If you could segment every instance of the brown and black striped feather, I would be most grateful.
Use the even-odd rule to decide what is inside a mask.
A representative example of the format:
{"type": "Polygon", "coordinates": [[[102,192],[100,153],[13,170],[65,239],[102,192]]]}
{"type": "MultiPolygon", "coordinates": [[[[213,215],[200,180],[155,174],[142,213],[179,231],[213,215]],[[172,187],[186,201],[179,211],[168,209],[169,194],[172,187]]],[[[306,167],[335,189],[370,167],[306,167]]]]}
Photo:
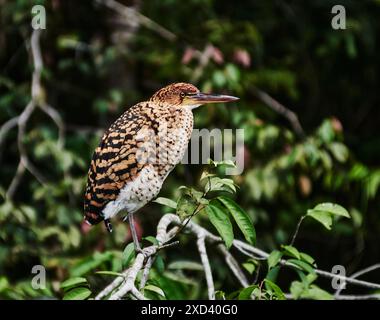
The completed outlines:
{"type": "Polygon", "coordinates": [[[109,202],[116,199],[120,191],[126,183],[133,180],[143,168],[145,166],[136,161],[136,154],[138,143],[137,134],[143,129],[147,128],[155,130],[157,126],[152,118],[145,112],[149,107],[145,101],[132,107],[116,120],[104,134],[99,145],[94,152],[89,170],[84,205],[85,219],[92,224],[97,224],[103,220],[102,211],[109,202]]]}

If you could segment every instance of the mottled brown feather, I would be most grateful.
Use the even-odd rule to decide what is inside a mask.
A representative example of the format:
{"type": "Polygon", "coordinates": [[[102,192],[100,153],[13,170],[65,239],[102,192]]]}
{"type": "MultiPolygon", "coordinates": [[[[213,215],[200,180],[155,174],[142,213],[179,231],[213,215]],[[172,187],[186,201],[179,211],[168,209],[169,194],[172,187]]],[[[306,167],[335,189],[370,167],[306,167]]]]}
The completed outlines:
{"type": "MultiPolygon", "coordinates": [[[[180,122],[179,120],[185,117],[191,117],[185,130],[185,144],[190,138],[192,127],[192,113],[180,107],[181,101],[180,91],[193,92],[199,91],[193,85],[178,83],[162,89],[155,93],[149,101],[138,103],[119,117],[103,135],[99,145],[94,152],[88,174],[84,205],[85,219],[93,225],[103,220],[103,211],[106,205],[117,198],[121,189],[129,182],[134,180],[145,165],[136,160],[137,151],[149,137],[144,136],[141,141],[138,134],[145,130],[152,130],[155,134],[153,143],[156,151],[163,150],[167,151],[169,155],[177,139],[173,137],[160,140],[158,130],[164,121],[171,131],[176,129],[180,122]]],[[[158,157],[154,167],[155,171],[164,179],[177,163],[162,163],[158,157]]],[[[146,150],[149,155],[151,150],[146,150]]]]}

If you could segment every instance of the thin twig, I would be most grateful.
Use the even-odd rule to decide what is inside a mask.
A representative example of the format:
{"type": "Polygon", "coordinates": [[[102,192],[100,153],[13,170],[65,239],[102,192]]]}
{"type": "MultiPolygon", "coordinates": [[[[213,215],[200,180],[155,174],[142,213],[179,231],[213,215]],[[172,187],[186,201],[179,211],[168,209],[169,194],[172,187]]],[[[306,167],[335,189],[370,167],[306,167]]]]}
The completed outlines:
{"type": "Polygon", "coordinates": [[[18,125],[18,122],[19,116],[17,116],[15,117],[10,119],[3,124],[0,129],[0,155],[2,154],[1,149],[1,147],[4,142],[7,135],[9,131],[18,125]]]}
{"type": "Polygon", "coordinates": [[[191,77],[191,82],[196,84],[202,75],[205,68],[209,63],[214,51],[214,47],[210,44],[207,44],[204,49],[203,51],[196,51],[197,56],[198,60],[198,65],[194,70],[191,77]]]}
{"type": "Polygon", "coordinates": [[[305,134],[303,129],[299,121],[298,116],[294,112],[287,108],[268,94],[265,92],[257,88],[252,88],[253,93],[264,103],[273,110],[275,111],[286,118],[287,118],[293,128],[293,129],[300,138],[304,138],[305,134]]]}
{"type": "Polygon", "coordinates": [[[50,105],[45,103],[41,104],[41,105],[40,109],[48,115],[55,123],[58,128],[58,139],[57,144],[59,149],[63,148],[65,141],[65,125],[63,120],[61,116],[57,110],[50,105]]]}
{"type": "Polygon", "coordinates": [[[208,289],[208,296],[209,300],[215,300],[215,290],[213,278],[211,269],[206,249],[205,242],[205,235],[203,234],[199,234],[198,237],[197,241],[197,245],[204,271],[207,285],[208,289]]]}
{"type": "MultiPolygon", "coordinates": [[[[380,263],[376,264],[375,264],[364,269],[358,271],[354,273],[349,277],[352,279],[354,279],[360,276],[370,272],[376,270],[380,268],[380,263]]],[[[345,289],[344,287],[340,287],[340,288],[336,290],[335,295],[336,298],[340,296],[340,292],[345,289]]]]}
{"type": "Polygon", "coordinates": [[[305,216],[301,216],[301,218],[300,218],[296,227],[296,229],[293,235],[292,239],[290,243],[290,246],[293,246],[295,242],[297,236],[299,232],[299,230],[303,220],[304,220],[305,216]]]}
{"type": "Polygon", "coordinates": [[[134,26],[141,25],[157,33],[162,37],[170,41],[174,41],[177,37],[176,35],[156,22],[147,17],[131,7],[126,6],[116,1],[112,0],[94,0],[98,3],[105,6],[121,15],[123,15],[128,23],[134,26]]]}
{"type": "Polygon", "coordinates": [[[140,290],[144,288],[149,278],[150,271],[153,265],[155,259],[156,258],[151,256],[151,257],[148,258],[148,260],[145,265],[139,287],[140,289],[140,290]]]}
{"type": "Polygon", "coordinates": [[[245,275],[241,269],[238,263],[231,253],[228,251],[224,244],[220,244],[217,246],[220,252],[224,255],[225,259],[226,262],[232,272],[238,280],[243,288],[249,286],[249,285],[248,281],[245,275]]]}
{"type": "Polygon", "coordinates": [[[132,287],[131,292],[131,293],[136,299],[141,300],[147,300],[149,299],[145,297],[136,287],[132,287]]]}
{"type": "MultiPolygon", "coordinates": [[[[368,294],[364,295],[341,295],[337,297],[334,297],[335,300],[372,300],[372,299],[376,300],[380,300],[380,294],[368,294]]],[[[293,295],[289,293],[285,293],[284,295],[286,299],[292,300],[293,299],[293,295]]]]}
{"type": "Polygon", "coordinates": [[[373,299],[380,300],[380,294],[370,294],[366,295],[340,295],[337,297],[335,297],[335,299],[340,300],[371,300],[373,299]]]}
{"type": "Polygon", "coordinates": [[[30,41],[30,46],[34,69],[32,74],[31,93],[31,99],[20,115],[8,121],[0,130],[0,145],[6,134],[10,129],[16,125],[16,118],[18,128],[17,145],[20,155],[20,159],[15,176],[13,178],[9,186],[6,194],[8,199],[12,199],[24,175],[27,169],[42,185],[46,185],[47,180],[44,176],[34,165],[28,157],[27,149],[24,143],[27,123],[35,110],[38,107],[54,121],[58,128],[58,147],[63,149],[64,141],[64,123],[58,111],[46,103],[45,100],[41,84],[41,74],[43,67],[43,63],[40,45],[40,40],[41,30],[33,30],[30,41]]]}
{"type": "Polygon", "coordinates": [[[36,105],[32,99],[22,113],[19,118],[18,125],[18,134],[17,143],[20,154],[20,159],[22,163],[25,167],[42,185],[46,185],[46,179],[32,163],[28,157],[26,148],[23,140],[26,134],[26,125],[28,121],[35,109],[36,105]]]}
{"type": "Polygon", "coordinates": [[[22,162],[20,160],[17,167],[15,175],[12,180],[10,184],[6,193],[6,198],[8,199],[12,199],[21,180],[24,174],[26,169],[22,162]]]}
{"type": "Polygon", "coordinates": [[[126,276],[127,276],[129,269],[128,269],[123,272],[123,276],[119,276],[113,281],[97,295],[96,294],[95,300],[100,300],[104,298],[113,292],[117,287],[121,285],[126,276]]]}
{"type": "MultiPolygon", "coordinates": [[[[360,286],[370,288],[376,289],[380,289],[380,284],[354,279],[350,277],[343,276],[325,271],[319,269],[315,269],[315,272],[319,275],[327,278],[343,280],[349,283],[360,286]]],[[[253,253],[264,258],[268,258],[269,254],[266,252],[239,240],[233,240],[233,246],[242,246],[245,250],[253,253]]],[[[290,263],[285,260],[281,260],[280,263],[289,267],[296,268],[296,266],[290,263]]]]}

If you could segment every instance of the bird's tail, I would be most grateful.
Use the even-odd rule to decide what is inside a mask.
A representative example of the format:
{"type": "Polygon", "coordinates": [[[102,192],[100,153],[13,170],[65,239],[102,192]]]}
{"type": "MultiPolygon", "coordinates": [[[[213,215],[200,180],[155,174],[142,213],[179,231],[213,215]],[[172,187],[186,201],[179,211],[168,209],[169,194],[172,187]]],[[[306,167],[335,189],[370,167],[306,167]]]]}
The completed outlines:
{"type": "Polygon", "coordinates": [[[91,225],[95,225],[99,223],[104,220],[103,217],[98,214],[86,211],[84,216],[84,220],[89,224],[91,225]]]}

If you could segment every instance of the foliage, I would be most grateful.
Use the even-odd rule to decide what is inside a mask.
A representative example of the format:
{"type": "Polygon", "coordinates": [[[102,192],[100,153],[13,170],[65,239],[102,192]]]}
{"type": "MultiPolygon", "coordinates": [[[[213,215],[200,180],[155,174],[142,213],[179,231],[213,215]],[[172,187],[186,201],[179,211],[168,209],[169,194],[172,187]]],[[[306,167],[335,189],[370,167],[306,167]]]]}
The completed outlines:
{"type": "MultiPolygon", "coordinates": [[[[33,68],[29,44],[31,2],[45,5],[47,12],[47,29],[41,33],[41,46],[44,65],[41,82],[43,94],[39,97],[57,110],[64,120],[64,143],[60,145],[58,127],[41,109],[37,109],[28,122],[22,142],[31,161],[47,180],[45,184],[40,183],[27,171],[11,200],[5,195],[16,173],[19,156],[16,127],[0,138],[0,298],[11,299],[40,298],[89,299],[134,260],[127,224],[115,221],[114,234],[108,235],[102,225],[90,229],[82,223],[82,201],[87,171],[91,156],[103,131],[129,106],[148,97],[157,88],[174,81],[190,81],[205,91],[226,92],[241,97],[235,105],[198,108],[194,113],[196,128],[243,128],[245,133],[243,175],[223,177],[223,166],[231,164],[212,162],[205,173],[203,166],[179,165],[168,178],[157,202],[146,206],[138,216],[145,244],[151,243],[157,222],[163,213],[175,211],[184,220],[195,213],[193,219],[212,232],[220,234],[229,248],[233,239],[238,238],[271,252],[265,269],[262,262],[252,259],[239,262],[252,277],[252,286],[241,290],[225,267],[219,267],[220,257],[210,253],[219,298],[233,299],[254,297],[265,299],[284,299],[283,291],[295,298],[331,298],[328,285],[316,282],[315,263],[328,268],[335,264],[345,265],[350,272],[378,262],[380,255],[377,245],[379,238],[380,139],[378,133],[378,59],[379,1],[343,1],[349,14],[347,31],[335,31],[330,27],[331,2],[309,1],[308,6],[299,1],[285,2],[256,1],[236,3],[229,1],[142,1],[137,10],[177,35],[172,42],[153,29],[142,25],[137,27],[95,1],[42,1],[3,1],[0,22],[0,125],[21,114],[31,97],[30,87],[33,68]],[[298,137],[285,119],[255,97],[255,88],[260,88],[296,112],[305,131],[305,137],[298,137]],[[39,263],[47,269],[46,289],[34,290],[31,286],[31,268],[39,263]],[[279,264],[282,258],[299,268],[293,273],[285,272],[279,264]],[[303,221],[296,242],[290,245],[297,223],[303,221]],[[199,57],[207,49],[212,53],[206,64],[202,64],[199,57]],[[334,207],[329,203],[339,203],[342,207],[334,207]],[[349,211],[352,220],[345,219],[349,211]]],[[[155,299],[207,298],[201,270],[192,241],[181,235],[181,250],[161,251],[144,294],[155,299]]]]}

